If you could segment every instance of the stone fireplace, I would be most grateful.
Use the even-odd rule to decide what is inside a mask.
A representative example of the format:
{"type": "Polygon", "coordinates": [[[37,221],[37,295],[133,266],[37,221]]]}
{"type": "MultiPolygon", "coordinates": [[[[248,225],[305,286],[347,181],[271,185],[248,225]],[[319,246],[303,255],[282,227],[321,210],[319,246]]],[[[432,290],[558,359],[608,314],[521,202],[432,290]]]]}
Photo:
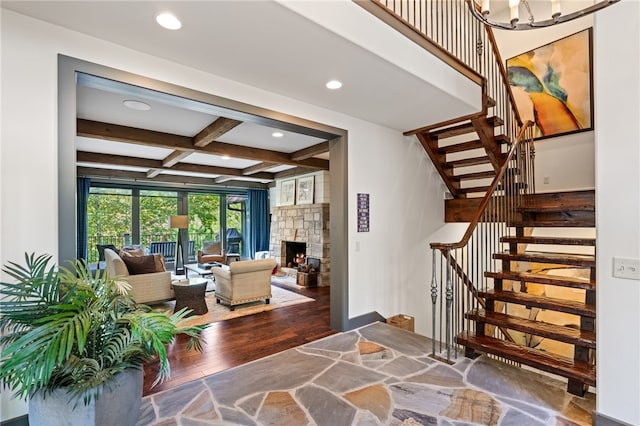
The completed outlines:
{"type": "Polygon", "coordinates": [[[293,261],[293,256],[303,253],[308,257],[318,258],[320,262],[318,274],[318,286],[330,286],[330,263],[329,206],[328,202],[313,204],[286,206],[272,208],[270,244],[270,251],[274,256],[281,267],[286,267],[291,261],[293,268],[297,266],[293,261]],[[302,246],[305,250],[301,251],[302,246]]]}

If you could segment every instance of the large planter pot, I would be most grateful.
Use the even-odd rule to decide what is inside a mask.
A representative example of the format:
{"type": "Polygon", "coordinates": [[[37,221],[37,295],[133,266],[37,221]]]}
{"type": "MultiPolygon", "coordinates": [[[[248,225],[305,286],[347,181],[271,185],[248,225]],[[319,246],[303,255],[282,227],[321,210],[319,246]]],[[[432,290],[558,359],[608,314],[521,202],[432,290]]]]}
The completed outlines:
{"type": "Polygon", "coordinates": [[[108,383],[104,384],[99,398],[86,405],[83,400],[70,399],[66,389],[58,389],[44,397],[41,392],[37,392],[29,401],[29,412],[28,417],[30,426],[61,426],[65,425],[74,426],[78,425],[89,426],[120,426],[135,425],[139,415],[142,397],[143,379],[143,369],[131,369],[117,375],[108,383]]]}

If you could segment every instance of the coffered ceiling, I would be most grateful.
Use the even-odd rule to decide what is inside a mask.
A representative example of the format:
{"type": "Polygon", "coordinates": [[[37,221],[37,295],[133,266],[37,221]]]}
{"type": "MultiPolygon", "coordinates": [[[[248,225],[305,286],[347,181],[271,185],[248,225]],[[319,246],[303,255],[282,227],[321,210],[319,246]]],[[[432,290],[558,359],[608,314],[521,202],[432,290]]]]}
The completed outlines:
{"type": "MultiPolygon", "coordinates": [[[[417,66],[411,71],[310,19],[295,11],[295,2],[266,0],[260,1],[2,1],[1,8],[78,32],[263,90],[402,131],[475,111],[466,101],[448,94],[430,81],[428,66],[417,66]],[[154,20],[157,13],[172,11],[183,23],[182,30],[170,31],[159,27],[154,20]],[[342,89],[334,91],[325,88],[325,83],[335,77],[345,83],[342,89]]],[[[285,127],[237,112],[91,76],[79,76],[77,88],[77,144],[79,173],[92,176],[167,182],[234,185],[268,185],[276,177],[328,169],[330,134],[315,134],[300,128],[285,127]],[[122,102],[126,100],[141,101],[151,107],[147,110],[128,109],[122,102]],[[272,136],[276,131],[284,135],[279,138],[272,136]]],[[[426,53],[404,39],[380,21],[349,1],[330,2],[310,0],[314,8],[321,8],[334,17],[348,18],[356,31],[368,29],[374,34],[389,32],[388,38],[404,44],[403,49],[416,49],[414,64],[419,64],[426,53]]]]}

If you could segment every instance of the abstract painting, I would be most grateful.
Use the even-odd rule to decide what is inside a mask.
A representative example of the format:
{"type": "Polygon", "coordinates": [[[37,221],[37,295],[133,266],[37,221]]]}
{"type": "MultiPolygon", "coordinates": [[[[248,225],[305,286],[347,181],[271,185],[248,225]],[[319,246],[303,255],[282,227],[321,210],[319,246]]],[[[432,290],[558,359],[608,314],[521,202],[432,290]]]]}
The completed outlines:
{"type": "Polygon", "coordinates": [[[507,62],[507,73],[517,108],[523,121],[530,120],[536,123],[535,138],[540,139],[593,129],[592,44],[592,29],[590,28],[506,60],[507,62]]]}

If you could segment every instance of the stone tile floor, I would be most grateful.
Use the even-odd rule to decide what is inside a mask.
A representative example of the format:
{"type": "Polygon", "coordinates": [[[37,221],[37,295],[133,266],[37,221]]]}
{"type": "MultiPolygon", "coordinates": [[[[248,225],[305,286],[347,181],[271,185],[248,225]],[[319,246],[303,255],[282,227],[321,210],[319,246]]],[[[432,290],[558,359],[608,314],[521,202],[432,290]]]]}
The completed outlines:
{"type": "Polygon", "coordinates": [[[451,366],[425,356],[431,352],[431,341],[423,336],[381,323],[376,323],[353,331],[339,334],[265,358],[144,398],[138,425],[328,425],[438,425],[455,426],[478,425],[520,426],[535,425],[590,425],[595,402],[593,393],[581,398],[566,393],[565,384],[552,378],[483,357],[472,360],[461,357],[451,366]]]}

